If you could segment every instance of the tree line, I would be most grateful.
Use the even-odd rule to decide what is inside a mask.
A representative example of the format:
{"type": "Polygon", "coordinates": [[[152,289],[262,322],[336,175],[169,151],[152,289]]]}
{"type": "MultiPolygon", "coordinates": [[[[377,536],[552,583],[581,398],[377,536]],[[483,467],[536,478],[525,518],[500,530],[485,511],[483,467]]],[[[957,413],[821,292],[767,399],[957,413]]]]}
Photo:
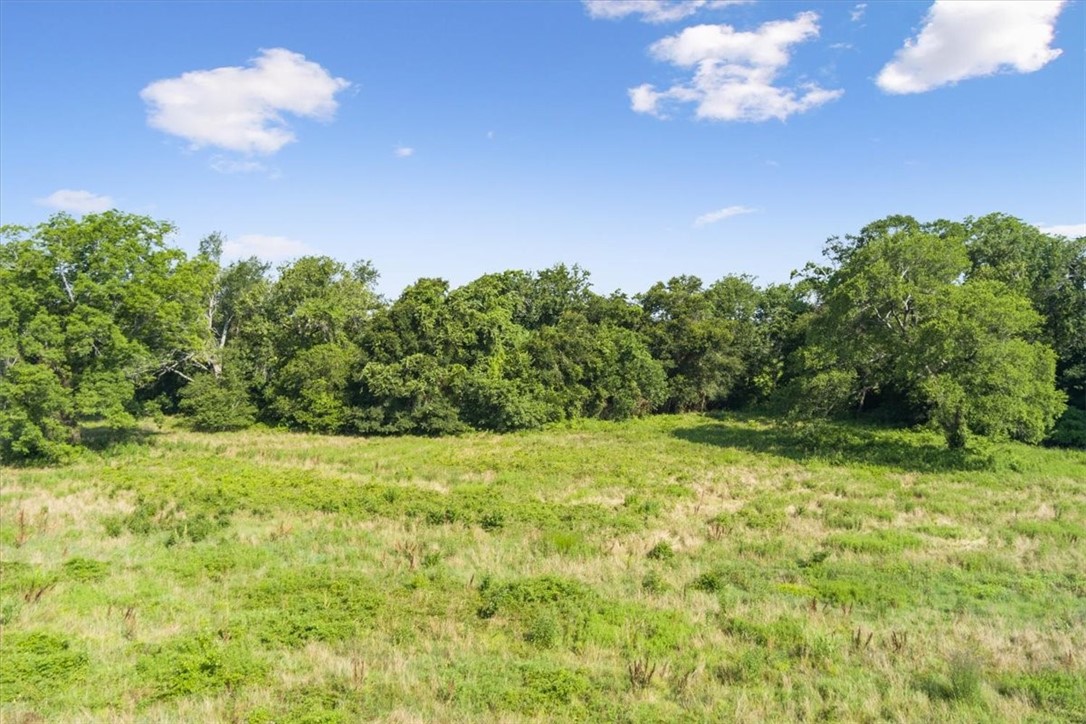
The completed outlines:
{"type": "Polygon", "coordinates": [[[962,447],[974,435],[1086,445],[1086,344],[1086,238],[1053,237],[1006,214],[926,223],[894,215],[826,243],[823,259],[794,273],[790,283],[759,286],[750,276],[732,275],[707,284],[695,276],[678,276],[636,295],[595,293],[587,272],[576,266],[488,274],[454,290],[444,279],[421,278],[392,301],[378,296],[373,264],[308,255],[274,269],[255,257],[224,264],[222,235],[208,235],[193,256],[169,245],[172,224],[111,210],[77,219],[61,213],[34,227],[0,228],[0,456],[5,461],[62,459],[79,444],[82,425],[93,419],[115,427],[133,426],[141,415],[181,413],[198,430],[240,429],[258,422],[321,433],[435,435],[474,430],[510,431],[583,417],[619,420],[645,414],[759,407],[796,420],[859,414],[942,430],[950,447],[962,447]]]}

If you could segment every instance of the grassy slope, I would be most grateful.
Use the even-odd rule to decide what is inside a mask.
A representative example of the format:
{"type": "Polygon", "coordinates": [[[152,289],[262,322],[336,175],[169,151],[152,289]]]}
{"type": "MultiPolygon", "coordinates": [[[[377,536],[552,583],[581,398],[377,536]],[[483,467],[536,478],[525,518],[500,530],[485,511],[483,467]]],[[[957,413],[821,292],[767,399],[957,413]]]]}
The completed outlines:
{"type": "Polygon", "coordinates": [[[603,719],[620,720],[892,719],[949,721],[1086,719],[1086,454],[1010,445],[961,457],[943,450],[934,435],[830,426],[817,439],[783,432],[750,418],[679,416],[504,436],[479,434],[447,439],[353,439],[257,432],[206,436],[170,429],[146,444],[123,445],[64,468],[1,470],[0,715],[4,720],[274,721],[603,719]]]}

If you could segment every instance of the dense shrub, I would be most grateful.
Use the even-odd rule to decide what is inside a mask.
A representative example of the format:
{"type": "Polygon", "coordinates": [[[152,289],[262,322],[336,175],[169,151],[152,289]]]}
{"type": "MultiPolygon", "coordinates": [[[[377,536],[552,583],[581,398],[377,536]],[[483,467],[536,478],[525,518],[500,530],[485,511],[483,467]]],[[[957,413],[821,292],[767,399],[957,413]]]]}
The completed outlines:
{"type": "Polygon", "coordinates": [[[245,429],[254,423],[257,410],[250,400],[244,381],[234,374],[227,374],[217,377],[211,374],[205,373],[196,375],[191,382],[181,390],[180,408],[195,429],[205,431],[219,431],[245,429]]]}
{"type": "Polygon", "coordinates": [[[39,701],[45,699],[57,687],[84,675],[90,667],[90,661],[84,647],[61,635],[46,631],[12,631],[4,633],[3,644],[3,664],[0,668],[0,702],[23,700],[39,701]]]}
{"type": "Polygon", "coordinates": [[[235,689],[245,684],[260,681],[268,666],[254,656],[243,643],[228,641],[225,636],[203,633],[192,636],[182,636],[160,644],[145,646],[137,661],[136,670],[140,680],[149,691],[151,699],[168,699],[196,694],[209,694],[229,689],[235,689]]]}

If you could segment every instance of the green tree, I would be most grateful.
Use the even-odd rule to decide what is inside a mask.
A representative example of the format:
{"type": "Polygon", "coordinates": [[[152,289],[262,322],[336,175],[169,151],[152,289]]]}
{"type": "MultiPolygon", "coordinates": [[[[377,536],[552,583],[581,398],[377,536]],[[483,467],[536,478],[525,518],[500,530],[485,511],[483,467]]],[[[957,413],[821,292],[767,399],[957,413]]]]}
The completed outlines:
{"type": "Polygon", "coordinates": [[[468,426],[460,420],[457,403],[466,370],[460,365],[442,366],[435,357],[423,354],[412,354],[395,363],[370,362],[361,371],[362,403],[356,413],[354,425],[356,430],[363,433],[402,434],[408,433],[428,435],[456,433],[467,430],[468,426]]]}
{"type": "Polygon", "coordinates": [[[459,418],[458,400],[467,369],[455,361],[469,339],[449,308],[449,284],[442,279],[421,279],[403,291],[396,301],[376,313],[362,335],[362,346],[368,355],[359,374],[359,403],[354,415],[354,429],[362,433],[404,434],[439,434],[460,432],[468,428],[459,418]]]}
{"type": "Polygon", "coordinates": [[[843,368],[854,374],[855,384],[850,393],[851,403],[859,412],[873,397],[899,397],[903,394],[895,366],[912,343],[913,330],[928,312],[928,303],[933,293],[958,279],[969,268],[965,245],[960,236],[940,236],[903,217],[891,217],[864,228],[853,247],[841,247],[832,242],[828,252],[838,265],[817,284],[821,305],[820,314],[813,320],[807,348],[800,353],[806,358],[808,368],[843,368]]]}
{"type": "Polygon", "coordinates": [[[359,344],[372,316],[380,306],[380,299],[373,289],[378,274],[367,261],[349,267],[328,257],[304,257],[280,268],[278,279],[271,285],[261,309],[262,320],[247,338],[251,363],[263,381],[259,386],[266,412],[275,420],[288,425],[321,432],[337,432],[348,428],[357,395],[353,379],[364,358],[359,344]]]}
{"type": "Polygon", "coordinates": [[[1002,214],[990,214],[978,219],[967,219],[964,224],[971,263],[969,278],[999,280],[1016,293],[1030,300],[1034,309],[1042,316],[1042,328],[1045,341],[1052,346],[1057,355],[1057,381],[1072,403],[1086,410],[1086,325],[1083,321],[1086,317],[1086,237],[1071,239],[1046,234],[1016,218],[1002,214]]]}
{"type": "Polygon", "coordinates": [[[905,407],[896,413],[907,420],[911,413],[932,420],[943,430],[950,446],[964,446],[969,433],[1013,437],[1033,443],[1040,439],[1063,409],[1063,395],[1055,389],[1055,355],[1038,340],[1040,317],[1030,309],[1029,302],[998,281],[962,279],[969,266],[963,226],[943,222],[921,225],[893,217],[866,228],[850,247],[831,245],[829,255],[838,264],[820,269],[814,275],[820,303],[801,356],[808,374],[792,388],[797,410],[829,415],[849,405],[861,411],[872,397],[897,400],[905,407]]]}
{"type": "Polygon", "coordinates": [[[934,297],[931,314],[918,326],[913,343],[899,362],[900,373],[906,377],[912,394],[930,410],[930,417],[942,429],[951,447],[963,447],[970,433],[999,437],[1009,437],[1031,443],[1039,443],[1065,408],[1066,396],[1055,387],[1055,353],[1046,345],[1028,341],[1039,330],[1041,320],[1025,298],[1010,293],[1000,282],[978,281],[944,287],[934,297]]]}
{"type": "Polygon", "coordinates": [[[785,361],[803,342],[805,317],[810,308],[801,285],[779,284],[759,289],[750,276],[726,276],[711,285],[706,293],[712,304],[715,316],[731,323],[734,337],[731,345],[741,362],[741,370],[733,383],[727,402],[740,407],[769,399],[787,379],[785,361]]]}
{"type": "Polygon", "coordinates": [[[225,268],[221,266],[222,248],[226,238],[216,231],[200,241],[198,259],[212,266],[214,271],[207,275],[208,283],[204,292],[206,329],[205,346],[200,360],[208,371],[218,378],[223,372],[223,356],[227,346],[237,338],[247,326],[257,322],[267,301],[271,285],[268,278],[269,265],[254,257],[234,262],[225,268]]]}
{"type": "Polygon", "coordinates": [[[183,376],[201,341],[201,297],[209,267],[166,245],[173,225],[140,216],[111,211],[77,219],[62,213],[33,228],[5,227],[0,252],[0,376],[0,427],[19,442],[2,446],[7,459],[34,456],[55,457],[78,439],[80,420],[99,419],[118,427],[131,424],[140,410],[138,392],[152,387],[158,379],[172,375],[183,376]]]}
{"type": "Polygon", "coordinates": [[[735,345],[735,323],[719,314],[713,303],[712,296],[703,289],[701,280],[691,275],[672,278],[666,285],[659,282],[637,298],[644,311],[642,332],[654,357],[662,363],[668,377],[668,394],[663,406],[667,411],[676,412],[705,409],[722,404],[740,377],[743,369],[743,360],[735,345]]]}

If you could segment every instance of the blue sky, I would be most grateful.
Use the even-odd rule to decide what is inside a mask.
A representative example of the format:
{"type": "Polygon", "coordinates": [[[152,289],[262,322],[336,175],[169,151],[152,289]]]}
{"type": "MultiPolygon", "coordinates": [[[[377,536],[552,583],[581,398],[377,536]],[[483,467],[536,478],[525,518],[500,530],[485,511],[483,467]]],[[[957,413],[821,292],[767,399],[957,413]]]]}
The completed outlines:
{"type": "Polygon", "coordinates": [[[711,281],[729,273],[751,273],[764,283],[787,280],[790,271],[818,257],[826,236],[849,233],[892,212],[952,220],[998,210],[1068,234],[1086,231],[1086,22],[1082,3],[727,3],[709,0],[679,2],[65,3],[0,2],[0,221],[34,225],[59,208],[77,213],[109,206],[172,221],[180,227],[175,243],[190,250],[211,230],[226,234],[233,254],[257,253],[275,261],[305,252],[375,262],[390,297],[421,276],[441,276],[458,286],[486,272],[578,262],[591,272],[597,291],[642,291],[656,281],[687,272],[711,281]]]}

